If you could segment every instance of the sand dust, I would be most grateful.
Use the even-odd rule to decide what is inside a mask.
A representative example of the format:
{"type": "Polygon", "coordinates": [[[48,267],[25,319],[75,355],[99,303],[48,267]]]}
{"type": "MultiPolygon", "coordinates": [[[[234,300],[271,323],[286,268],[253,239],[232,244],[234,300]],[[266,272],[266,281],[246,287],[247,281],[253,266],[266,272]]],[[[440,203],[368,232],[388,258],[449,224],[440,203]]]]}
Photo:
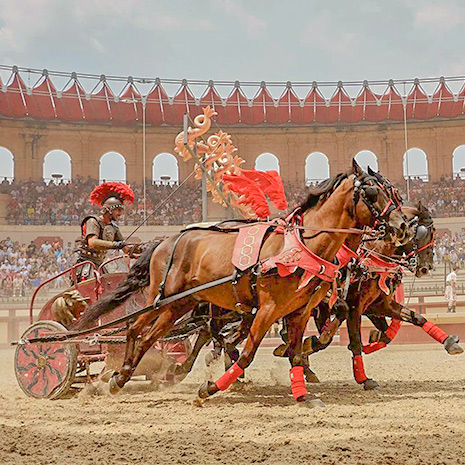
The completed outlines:
{"type": "Polygon", "coordinates": [[[110,396],[103,384],[91,387],[69,399],[54,401],[40,401],[25,397],[13,377],[13,350],[0,350],[0,461],[1,465],[24,464],[33,465],[158,464],[329,464],[388,464],[465,464],[465,356],[449,356],[439,345],[431,346],[392,347],[365,357],[367,374],[379,382],[382,389],[376,392],[365,392],[352,380],[350,354],[345,348],[333,347],[313,359],[312,367],[322,382],[310,387],[328,406],[324,409],[299,408],[289,394],[287,361],[273,358],[270,349],[261,349],[247,373],[248,382],[243,388],[222,393],[205,402],[201,408],[194,405],[198,386],[206,374],[215,376],[221,374],[221,364],[216,364],[206,372],[202,356],[191,374],[180,384],[169,390],[162,387],[155,391],[145,382],[132,382],[117,396],[110,396]]]}

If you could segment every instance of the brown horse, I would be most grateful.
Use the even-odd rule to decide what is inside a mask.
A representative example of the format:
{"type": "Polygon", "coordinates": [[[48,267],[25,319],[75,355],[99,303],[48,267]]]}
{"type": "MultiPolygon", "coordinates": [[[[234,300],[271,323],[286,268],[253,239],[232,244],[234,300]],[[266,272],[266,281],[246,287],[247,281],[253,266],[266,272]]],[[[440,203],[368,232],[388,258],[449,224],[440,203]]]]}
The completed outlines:
{"type": "MultiPolygon", "coordinates": [[[[167,334],[179,318],[194,308],[200,301],[209,302],[229,310],[237,309],[238,302],[243,312],[250,312],[257,309],[244,349],[238,361],[217,381],[201,388],[199,395],[205,397],[227,388],[238,378],[252,361],[262,339],[276,320],[290,314],[296,323],[290,336],[291,344],[289,350],[292,362],[291,379],[294,397],[299,401],[305,401],[307,392],[300,387],[304,377],[297,368],[301,368],[302,337],[310,312],[326,294],[330,283],[320,283],[320,279],[312,279],[306,286],[299,288],[304,270],[297,270],[284,278],[273,272],[257,274],[255,286],[253,282],[252,270],[242,276],[238,282],[222,284],[179,299],[162,307],[157,307],[157,301],[161,298],[174,295],[191,288],[229,276],[234,272],[232,257],[237,235],[208,230],[202,231],[195,230],[185,232],[160,244],[153,252],[150,261],[150,282],[148,288],[148,305],[154,303],[154,310],[139,316],[128,328],[125,359],[120,373],[115,373],[110,382],[110,390],[115,393],[128,381],[145,352],[160,338],[167,334]]],[[[322,233],[303,240],[304,246],[327,262],[331,262],[349,233],[348,229],[381,223],[392,230],[398,242],[406,241],[408,228],[404,215],[393,206],[393,201],[382,188],[378,180],[362,171],[355,161],[350,172],[337,175],[313,189],[300,210],[299,219],[301,226],[293,221],[286,225],[286,230],[296,233],[301,228],[339,229],[330,233],[322,233]]],[[[283,234],[272,232],[265,238],[260,254],[260,263],[279,254],[284,244],[283,234]]],[[[84,327],[115,306],[108,299],[88,308],[78,323],[77,329],[84,327]]],[[[138,290],[133,286],[131,292],[138,290]]]]}
{"type": "MultiPolygon", "coordinates": [[[[362,350],[366,353],[370,353],[383,347],[393,338],[398,327],[396,320],[389,330],[384,317],[389,317],[411,323],[422,328],[432,337],[443,344],[450,354],[457,354],[463,351],[457,343],[459,338],[453,336],[449,336],[432,323],[428,322],[425,318],[406,308],[394,299],[394,291],[401,282],[402,275],[397,272],[393,273],[386,282],[390,294],[383,293],[381,281],[382,275],[372,271],[373,277],[365,280],[357,280],[350,285],[346,301],[348,308],[348,317],[347,321],[350,340],[349,349],[353,352],[354,370],[354,376],[357,382],[363,385],[366,390],[378,388],[378,383],[365,375],[362,358],[362,350]],[[362,348],[360,329],[361,314],[368,316],[382,333],[378,342],[362,348]]],[[[402,207],[412,225],[415,229],[415,233],[411,241],[397,249],[387,242],[377,243],[372,249],[376,256],[389,257],[396,259],[408,258],[413,266],[412,270],[418,278],[428,273],[433,267],[433,255],[432,250],[435,232],[432,220],[428,211],[420,203],[414,207],[402,207]]],[[[328,325],[330,312],[327,305],[321,302],[315,315],[317,326],[322,333],[319,339],[313,338],[305,340],[304,353],[314,353],[327,347],[331,341],[335,331],[345,316],[328,325]]]]}

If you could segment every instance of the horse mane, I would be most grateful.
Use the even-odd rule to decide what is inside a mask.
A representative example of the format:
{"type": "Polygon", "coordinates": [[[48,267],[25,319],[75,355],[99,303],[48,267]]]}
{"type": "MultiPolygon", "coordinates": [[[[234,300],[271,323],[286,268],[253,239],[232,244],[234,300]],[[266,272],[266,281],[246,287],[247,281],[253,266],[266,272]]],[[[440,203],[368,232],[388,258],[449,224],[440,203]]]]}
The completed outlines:
{"type": "Polygon", "coordinates": [[[419,219],[423,221],[425,223],[429,224],[433,223],[433,220],[430,212],[427,207],[423,205],[423,204],[420,199],[417,204],[418,215],[419,219]]]}
{"type": "Polygon", "coordinates": [[[415,213],[422,222],[423,223],[427,225],[433,223],[433,219],[430,212],[427,207],[424,206],[421,200],[417,200],[419,201],[407,201],[403,204],[407,207],[415,210],[415,213]]]}
{"type": "Polygon", "coordinates": [[[304,212],[314,207],[319,203],[323,203],[340,184],[352,174],[352,171],[345,173],[340,173],[319,183],[315,186],[308,187],[308,194],[307,198],[300,206],[301,211],[304,212]]]}

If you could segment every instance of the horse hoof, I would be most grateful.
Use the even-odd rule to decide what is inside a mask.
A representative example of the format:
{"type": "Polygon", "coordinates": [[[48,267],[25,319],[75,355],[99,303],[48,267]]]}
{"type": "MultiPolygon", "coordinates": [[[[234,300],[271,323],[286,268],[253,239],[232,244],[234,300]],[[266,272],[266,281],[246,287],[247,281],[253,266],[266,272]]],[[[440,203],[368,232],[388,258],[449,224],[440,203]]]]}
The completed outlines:
{"type": "Polygon", "coordinates": [[[372,379],[368,379],[363,383],[364,389],[365,390],[376,390],[380,388],[378,383],[372,379]]]}
{"type": "Polygon", "coordinates": [[[274,356],[279,357],[285,357],[287,353],[288,347],[289,349],[289,345],[288,343],[284,343],[274,349],[273,354],[274,356]]]}
{"type": "Polygon", "coordinates": [[[114,377],[113,375],[109,381],[109,392],[114,395],[115,394],[117,394],[121,389],[121,388],[117,383],[115,375],[114,377]]]}
{"type": "Polygon", "coordinates": [[[314,397],[303,396],[297,400],[299,407],[308,408],[324,408],[326,407],[324,403],[321,399],[314,397]]]}
{"type": "Polygon", "coordinates": [[[199,388],[198,393],[198,397],[201,399],[205,399],[209,397],[219,391],[219,390],[216,386],[216,384],[210,381],[205,381],[199,388]]]}
{"type": "Polygon", "coordinates": [[[446,351],[451,355],[456,355],[460,354],[464,352],[463,348],[459,345],[455,343],[446,351]]]}
{"type": "Polygon", "coordinates": [[[103,382],[104,383],[108,383],[112,377],[113,373],[114,373],[113,370],[104,369],[102,372],[99,376],[99,380],[103,382]]]}
{"type": "Polygon", "coordinates": [[[305,378],[308,383],[320,383],[320,381],[316,374],[311,370],[308,368],[304,370],[304,374],[305,378]]]}
{"type": "Polygon", "coordinates": [[[463,353],[463,349],[458,343],[459,339],[458,336],[452,335],[451,334],[444,342],[444,346],[446,351],[451,355],[455,355],[463,353]]]}

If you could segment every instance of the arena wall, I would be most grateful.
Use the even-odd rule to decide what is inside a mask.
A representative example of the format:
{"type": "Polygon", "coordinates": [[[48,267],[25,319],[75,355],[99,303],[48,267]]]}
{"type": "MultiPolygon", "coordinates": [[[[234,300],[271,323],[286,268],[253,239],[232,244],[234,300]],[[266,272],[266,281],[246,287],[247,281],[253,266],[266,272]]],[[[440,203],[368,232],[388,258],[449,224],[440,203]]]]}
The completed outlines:
{"type": "MultiPolygon", "coordinates": [[[[59,226],[41,225],[35,226],[13,225],[4,225],[0,224],[0,240],[6,239],[6,237],[10,237],[13,241],[17,241],[28,244],[29,242],[38,238],[61,238],[65,244],[68,242],[73,242],[80,237],[79,226],[59,226]]],[[[179,226],[149,226],[141,227],[131,238],[136,242],[140,241],[145,242],[154,239],[167,237],[176,233],[183,227],[179,226]]],[[[134,231],[135,226],[121,226],[123,237],[126,237],[134,231]]]]}
{"type": "MultiPolygon", "coordinates": [[[[387,124],[375,124],[371,123],[355,124],[313,125],[309,127],[272,127],[268,126],[230,127],[223,128],[232,134],[233,141],[238,148],[240,156],[246,160],[246,167],[252,167],[260,154],[268,152],[278,156],[283,181],[303,182],[305,178],[305,162],[308,155],[316,151],[325,153],[329,159],[331,175],[347,169],[353,157],[362,150],[370,150],[376,154],[380,171],[390,179],[398,182],[403,176],[403,156],[405,152],[404,124],[391,122],[387,124]]],[[[41,122],[31,120],[20,120],[0,119],[0,145],[13,152],[15,164],[15,178],[19,180],[42,179],[44,156],[52,150],[61,149],[69,154],[72,160],[72,176],[89,176],[98,179],[100,157],[111,150],[120,153],[126,158],[127,181],[141,183],[143,179],[142,138],[142,126],[130,127],[76,123],[41,122]]],[[[430,180],[437,181],[444,175],[452,176],[452,156],[455,148],[465,143],[465,119],[437,120],[408,122],[408,147],[422,149],[427,155],[430,180]]],[[[173,153],[174,139],[181,127],[148,127],[146,137],[146,173],[151,173],[153,157],[162,152],[173,153]]],[[[179,177],[182,181],[192,172],[193,164],[179,162],[179,177]]]]}

